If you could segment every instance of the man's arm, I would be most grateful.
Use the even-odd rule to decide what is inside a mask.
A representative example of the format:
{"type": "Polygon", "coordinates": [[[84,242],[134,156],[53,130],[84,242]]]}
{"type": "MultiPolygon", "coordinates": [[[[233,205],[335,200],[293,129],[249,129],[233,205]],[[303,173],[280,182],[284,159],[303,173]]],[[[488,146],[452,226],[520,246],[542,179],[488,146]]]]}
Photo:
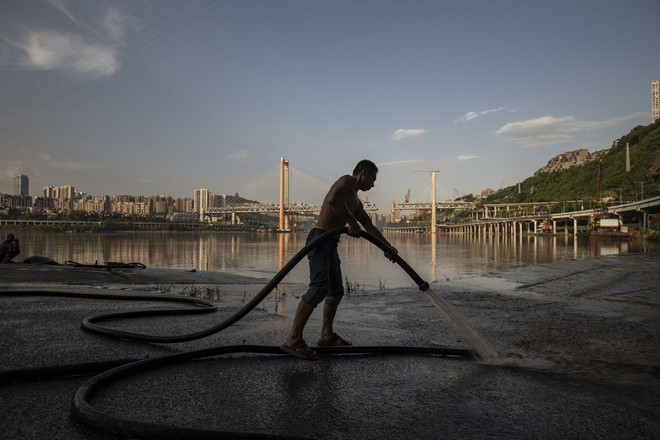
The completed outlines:
{"type": "Polygon", "coordinates": [[[392,245],[389,242],[383,235],[379,229],[372,223],[371,219],[361,205],[356,214],[357,219],[367,232],[374,236],[388,246],[389,250],[384,253],[389,260],[394,262],[394,257],[398,254],[398,250],[392,245]]]}

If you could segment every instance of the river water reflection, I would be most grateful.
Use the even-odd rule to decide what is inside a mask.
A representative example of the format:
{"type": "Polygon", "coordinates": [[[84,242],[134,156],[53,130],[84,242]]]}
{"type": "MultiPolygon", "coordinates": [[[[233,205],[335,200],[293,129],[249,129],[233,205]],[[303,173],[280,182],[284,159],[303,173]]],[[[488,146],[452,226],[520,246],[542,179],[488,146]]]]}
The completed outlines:
{"type": "MultiPolygon", "coordinates": [[[[140,262],[148,267],[227,272],[261,278],[270,278],[304,246],[306,233],[279,234],[275,233],[145,232],[126,232],[106,234],[79,233],[67,234],[53,234],[25,231],[20,234],[22,251],[17,260],[33,255],[43,255],[59,262],[72,261],[84,264],[112,262],[140,262]]],[[[427,281],[432,282],[483,275],[498,270],[524,265],[533,265],[568,259],[581,259],[598,256],[634,252],[652,252],[660,250],[660,246],[642,240],[622,241],[574,239],[566,236],[494,237],[469,237],[461,235],[438,235],[434,241],[430,234],[411,234],[391,233],[387,237],[399,250],[400,255],[427,281]]],[[[406,287],[414,284],[405,272],[385,259],[381,251],[366,240],[343,236],[339,247],[345,279],[366,288],[391,287],[406,287]]],[[[291,272],[284,281],[306,283],[308,276],[307,262],[303,259],[291,272]]]]}

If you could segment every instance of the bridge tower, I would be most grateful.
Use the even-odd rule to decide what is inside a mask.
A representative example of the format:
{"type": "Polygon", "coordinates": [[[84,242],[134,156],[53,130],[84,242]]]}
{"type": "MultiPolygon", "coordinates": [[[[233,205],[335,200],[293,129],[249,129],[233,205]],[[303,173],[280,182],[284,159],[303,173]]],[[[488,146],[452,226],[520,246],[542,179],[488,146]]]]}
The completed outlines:
{"type": "Polygon", "coordinates": [[[431,226],[430,228],[432,236],[436,234],[437,212],[436,187],[436,175],[439,170],[431,169],[432,170],[418,171],[419,172],[430,172],[431,174],[431,226]]]}
{"type": "Polygon", "coordinates": [[[285,206],[289,206],[289,162],[284,157],[280,157],[280,177],[279,200],[279,219],[278,232],[290,232],[287,216],[285,214],[285,206]]]}
{"type": "Polygon", "coordinates": [[[437,211],[436,190],[436,178],[437,170],[431,170],[431,231],[432,235],[436,234],[437,211]]]}

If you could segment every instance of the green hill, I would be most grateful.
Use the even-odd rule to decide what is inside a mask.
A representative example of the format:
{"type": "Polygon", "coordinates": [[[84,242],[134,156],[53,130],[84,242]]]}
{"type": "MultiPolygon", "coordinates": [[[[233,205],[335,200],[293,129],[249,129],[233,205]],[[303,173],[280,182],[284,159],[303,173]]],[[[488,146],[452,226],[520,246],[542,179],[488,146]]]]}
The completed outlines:
{"type": "MultiPolygon", "coordinates": [[[[644,198],[660,194],[660,119],[654,123],[646,126],[637,126],[619,140],[602,159],[601,180],[602,198],[610,198],[618,201],[621,197],[625,202],[641,198],[642,189],[644,198]],[[630,146],[630,154],[631,172],[625,172],[627,142],[630,146]]],[[[581,166],[577,166],[561,171],[542,173],[520,182],[520,194],[518,184],[499,190],[487,198],[486,203],[525,202],[577,200],[591,201],[595,199],[597,190],[598,161],[593,161],[581,166]]]]}

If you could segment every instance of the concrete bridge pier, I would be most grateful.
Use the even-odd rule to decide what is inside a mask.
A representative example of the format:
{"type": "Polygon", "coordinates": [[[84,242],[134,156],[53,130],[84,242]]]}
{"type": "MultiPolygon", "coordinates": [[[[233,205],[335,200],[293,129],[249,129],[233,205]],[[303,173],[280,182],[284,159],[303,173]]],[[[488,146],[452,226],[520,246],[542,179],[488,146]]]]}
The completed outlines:
{"type": "Polygon", "coordinates": [[[640,231],[644,233],[648,231],[648,212],[643,209],[638,209],[640,210],[638,211],[642,213],[642,220],[640,226],[640,231]]]}

